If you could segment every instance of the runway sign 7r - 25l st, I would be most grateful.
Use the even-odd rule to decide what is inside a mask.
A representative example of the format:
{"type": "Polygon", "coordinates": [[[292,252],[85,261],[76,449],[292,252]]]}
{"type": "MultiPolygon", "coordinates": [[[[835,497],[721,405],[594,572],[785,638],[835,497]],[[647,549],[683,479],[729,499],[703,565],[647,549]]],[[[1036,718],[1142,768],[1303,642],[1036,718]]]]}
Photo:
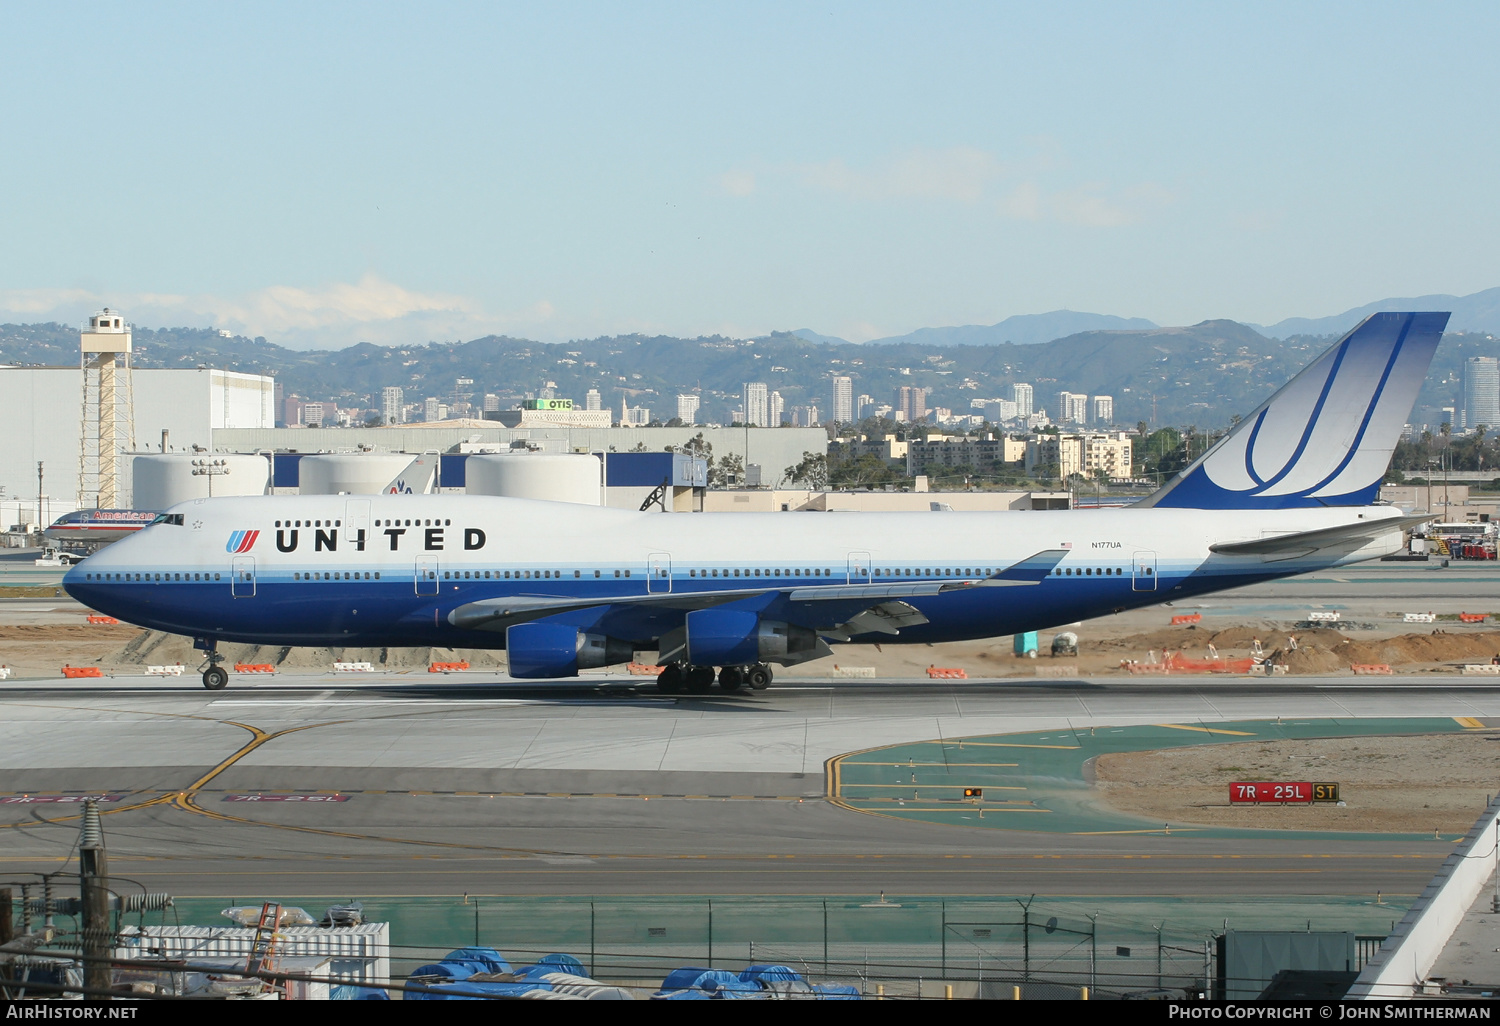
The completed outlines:
{"type": "Polygon", "coordinates": [[[1230,784],[1230,800],[1232,804],[1308,804],[1316,802],[1339,802],[1339,785],[1335,782],[1235,782],[1230,784]]]}

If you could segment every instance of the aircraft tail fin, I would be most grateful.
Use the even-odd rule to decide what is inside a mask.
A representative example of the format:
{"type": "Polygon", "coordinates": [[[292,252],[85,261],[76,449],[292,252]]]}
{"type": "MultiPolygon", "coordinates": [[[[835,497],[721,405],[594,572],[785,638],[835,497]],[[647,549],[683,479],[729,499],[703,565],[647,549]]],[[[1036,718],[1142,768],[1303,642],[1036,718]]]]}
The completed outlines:
{"type": "Polygon", "coordinates": [[[1367,505],[1374,501],[1381,480],[1450,315],[1444,312],[1373,313],[1290,381],[1200,458],[1138,507],[1218,509],[1269,509],[1367,505]]]}
{"type": "Polygon", "coordinates": [[[439,460],[439,454],[429,453],[417,457],[382,490],[382,494],[428,494],[434,491],[439,460]]]}

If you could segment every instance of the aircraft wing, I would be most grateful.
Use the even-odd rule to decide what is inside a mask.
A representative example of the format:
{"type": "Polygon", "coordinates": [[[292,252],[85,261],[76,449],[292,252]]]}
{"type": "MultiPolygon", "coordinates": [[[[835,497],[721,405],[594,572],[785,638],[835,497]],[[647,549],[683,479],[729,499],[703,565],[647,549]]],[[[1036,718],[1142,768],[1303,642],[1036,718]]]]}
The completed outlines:
{"type": "Polygon", "coordinates": [[[1407,528],[1436,519],[1435,515],[1429,514],[1367,521],[1311,531],[1266,536],[1245,541],[1210,544],[1210,551],[1226,555],[1258,555],[1273,559],[1287,559],[1312,553],[1325,548],[1340,548],[1367,543],[1384,534],[1394,531],[1403,531],[1407,528]]]}
{"type": "Polygon", "coordinates": [[[983,580],[907,582],[822,586],[786,585],[705,592],[649,593],[644,595],[586,598],[517,595],[481,600],[457,607],[448,616],[449,623],[462,629],[501,631],[514,624],[560,614],[605,607],[617,609],[691,611],[758,597],[778,598],[797,608],[820,627],[838,628],[837,633],[866,633],[863,629],[848,631],[841,629],[869,622],[872,630],[895,633],[883,628],[927,622],[924,616],[900,599],[939,595],[948,592],[979,587],[1034,585],[1040,583],[1069,550],[1059,549],[1040,552],[983,580]]]}

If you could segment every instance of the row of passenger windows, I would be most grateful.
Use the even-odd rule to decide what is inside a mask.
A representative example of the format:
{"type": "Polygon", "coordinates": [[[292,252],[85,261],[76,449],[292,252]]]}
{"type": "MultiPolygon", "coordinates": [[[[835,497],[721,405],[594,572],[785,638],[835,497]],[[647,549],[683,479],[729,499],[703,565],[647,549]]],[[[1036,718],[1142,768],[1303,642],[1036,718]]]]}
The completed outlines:
{"type": "MultiPolygon", "coordinates": [[[[407,519],[403,521],[398,519],[374,520],[374,527],[451,526],[451,520],[437,519],[407,519]]],[[[275,528],[306,527],[342,527],[342,522],[338,518],[329,520],[299,520],[275,521],[275,528]]]]}
{"type": "Polygon", "coordinates": [[[689,577],[770,577],[831,576],[832,571],[827,569],[787,569],[772,568],[770,569],[727,569],[689,570],[689,577]]]}
{"type": "MultiPolygon", "coordinates": [[[[553,570],[479,571],[444,571],[443,579],[560,579],[566,576],[566,572],[553,570]]],[[[632,578],[632,571],[628,569],[622,570],[617,569],[612,572],[615,578],[632,578]]],[[[571,575],[575,579],[583,578],[588,571],[574,570],[571,575]]],[[[592,570],[592,578],[603,577],[606,571],[592,570]]]]}
{"type": "MultiPolygon", "coordinates": [[[[732,569],[690,570],[689,577],[831,577],[831,569],[772,568],[768,569],[732,569]]],[[[86,573],[85,579],[92,581],[216,581],[222,579],[220,573],[86,573]]],[[[877,568],[872,573],[879,578],[906,577],[988,577],[994,573],[993,568],[911,568],[905,569],[877,568]]],[[[554,570],[478,571],[444,571],[443,579],[562,579],[566,572],[554,570]]],[[[381,572],[351,572],[293,573],[294,581],[329,580],[381,580],[381,572]]],[[[1116,568],[1065,568],[1052,570],[1052,576],[1122,576],[1125,570],[1116,568]]],[[[630,578],[633,571],[615,569],[614,578],[630,578]]],[[[585,575],[585,571],[573,570],[572,577],[577,580],[585,575]]],[[[606,571],[592,570],[592,578],[601,578],[606,571]]],[[[1143,570],[1144,576],[1152,576],[1153,570],[1148,567],[1143,570]]],[[[666,576],[664,568],[658,575],[666,576]]]]}
{"type": "Polygon", "coordinates": [[[86,573],[85,580],[122,582],[129,581],[219,581],[222,576],[218,573],[127,573],[111,572],[109,573],[86,573]]]}

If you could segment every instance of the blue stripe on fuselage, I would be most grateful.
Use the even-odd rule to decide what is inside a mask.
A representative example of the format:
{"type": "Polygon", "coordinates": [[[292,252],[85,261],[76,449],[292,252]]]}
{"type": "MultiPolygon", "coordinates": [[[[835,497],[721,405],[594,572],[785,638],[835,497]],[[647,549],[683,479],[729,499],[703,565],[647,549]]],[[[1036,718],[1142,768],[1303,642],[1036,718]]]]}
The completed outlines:
{"type": "MultiPolygon", "coordinates": [[[[83,566],[70,571],[64,582],[70,594],[92,608],[150,629],[240,642],[309,645],[503,648],[504,633],[454,629],[445,617],[456,606],[483,599],[517,595],[592,599],[601,605],[554,618],[588,628],[607,620],[613,636],[647,642],[682,622],[683,612],[609,602],[646,593],[646,579],[440,580],[438,595],[416,595],[413,579],[291,581],[289,572],[261,573],[254,596],[234,597],[228,580],[200,582],[90,581],[83,566]]],[[[902,599],[927,616],[930,623],[902,629],[902,642],[932,642],[994,637],[1075,621],[1173,598],[1284,576],[1307,569],[1286,567],[1270,573],[1259,566],[1236,572],[1193,573],[1199,568],[1158,566],[1157,591],[1136,591],[1131,577],[1049,577],[1037,585],[959,589],[938,595],[902,599]]],[[[739,589],[762,581],[673,577],[672,591],[695,593],[739,589]]],[[[760,605],[771,615],[790,602],[770,591],[760,605]]],[[[795,588],[818,588],[817,580],[799,580],[795,588]]],[[[823,579],[822,585],[844,585],[843,578],[823,579]]],[[[894,640],[886,635],[870,635],[866,640],[894,640]]],[[[792,584],[782,579],[774,584],[784,589],[792,584]]]]}

